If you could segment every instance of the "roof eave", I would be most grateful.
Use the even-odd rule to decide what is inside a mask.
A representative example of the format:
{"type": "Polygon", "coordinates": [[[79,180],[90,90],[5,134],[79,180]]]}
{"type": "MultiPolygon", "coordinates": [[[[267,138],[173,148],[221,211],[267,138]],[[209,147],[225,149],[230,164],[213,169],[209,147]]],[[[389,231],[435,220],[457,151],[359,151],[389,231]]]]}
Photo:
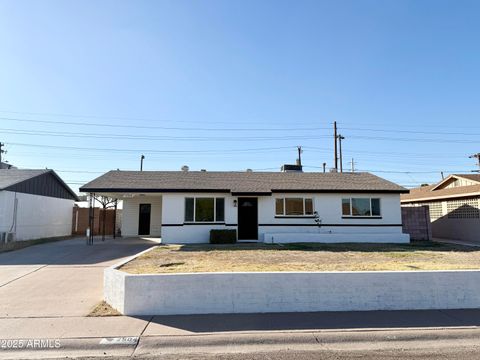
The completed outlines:
{"type": "Polygon", "coordinates": [[[420,202],[424,201],[439,200],[455,198],[462,198],[480,196],[480,192],[473,192],[471,193],[458,194],[448,195],[443,195],[445,196],[440,195],[420,198],[406,199],[401,199],[401,203],[420,202]]]}

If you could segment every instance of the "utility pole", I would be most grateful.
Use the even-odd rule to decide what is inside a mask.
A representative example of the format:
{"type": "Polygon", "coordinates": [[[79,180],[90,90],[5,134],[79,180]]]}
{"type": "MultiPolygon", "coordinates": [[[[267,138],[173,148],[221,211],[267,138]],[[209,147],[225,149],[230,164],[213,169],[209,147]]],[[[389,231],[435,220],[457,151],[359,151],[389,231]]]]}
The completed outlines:
{"type": "Polygon", "coordinates": [[[343,172],[343,163],[342,146],[342,140],[346,138],[339,134],[338,136],[339,144],[339,149],[340,167],[340,172],[343,172]]]}
{"type": "Polygon", "coordinates": [[[301,158],[302,148],[301,146],[297,146],[298,154],[298,156],[297,165],[302,166],[301,158]]]}
{"type": "Polygon", "coordinates": [[[5,145],[4,143],[0,142],[0,163],[1,165],[2,155],[3,153],[7,153],[7,151],[5,150],[3,150],[3,148],[5,145]]]}
{"type": "Polygon", "coordinates": [[[478,163],[477,166],[478,164],[479,169],[477,170],[471,170],[474,172],[480,172],[480,153],[475,153],[477,154],[474,154],[470,156],[469,157],[469,158],[473,158],[477,159],[478,163]]]}
{"type": "Polygon", "coordinates": [[[142,153],[141,158],[140,171],[143,171],[143,161],[145,158],[145,157],[142,153]]]}
{"type": "Polygon", "coordinates": [[[335,120],[334,122],[334,167],[335,171],[338,171],[338,163],[337,146],[337,124],[335,120]]]}
{"type": "Polygon", "coordinates": [[[326,171],[326,167],[327,163],[325,162],[323,162],[323,173],[327,172],[326,171]]]}
{"type": "Polygon", "coordinates": [[[355,172],[355,166],[354,168],[355,161],[354,163],[354,158],[352,158],[351,163],[351,171],[352,173],[355,172]]]}

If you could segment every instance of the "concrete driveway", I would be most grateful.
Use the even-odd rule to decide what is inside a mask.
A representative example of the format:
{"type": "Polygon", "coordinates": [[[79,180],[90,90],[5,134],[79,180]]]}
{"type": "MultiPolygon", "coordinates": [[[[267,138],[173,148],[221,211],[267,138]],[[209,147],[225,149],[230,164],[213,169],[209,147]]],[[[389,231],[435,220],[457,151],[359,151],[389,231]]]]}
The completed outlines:
{"type": "Polygon", "coordinates": [[[84,316],[103,298],[103,269],[117,262],[121,259],[135,254],[156,244],[147,240],[129,238],[125,239],[107,240],[103,242],[96,240],[94,246],[87,246],[84,238],[74,239],[32,246],[21,250],[0,254],[0,318],[39,317],[84,316]]]}

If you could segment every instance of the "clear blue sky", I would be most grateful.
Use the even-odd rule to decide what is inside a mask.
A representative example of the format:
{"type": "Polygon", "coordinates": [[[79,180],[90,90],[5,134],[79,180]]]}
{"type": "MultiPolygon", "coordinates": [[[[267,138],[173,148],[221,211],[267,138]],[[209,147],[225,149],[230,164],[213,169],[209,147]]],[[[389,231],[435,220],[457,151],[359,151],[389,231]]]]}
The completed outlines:
{"type": "Polygon", "coordinates": [[[42,1],[2,0],[0,4],[0,141],[7,144],[6,160],[21,168],[54,168],[76,191],[79,185],[110,169],[138,169],[140,154],[145,153],[145,170],[177,170],[186,163],[190,168],[214,170],[278,169],[281,164],[294,162],[297,144],[304,147],[303,160],[307,171],[318,171],[324,161],[333,166],[332,122],[336,119],[344,139],[345,168],[353,156],[359,170],[369,170],[401,184],[411,186],[439,180],[440,172],[469,172],[476,167],[469,155],[480,151],[480,21],[480,1],[387,1],[278,1],[245,0],[205,1],[42,1]]]}

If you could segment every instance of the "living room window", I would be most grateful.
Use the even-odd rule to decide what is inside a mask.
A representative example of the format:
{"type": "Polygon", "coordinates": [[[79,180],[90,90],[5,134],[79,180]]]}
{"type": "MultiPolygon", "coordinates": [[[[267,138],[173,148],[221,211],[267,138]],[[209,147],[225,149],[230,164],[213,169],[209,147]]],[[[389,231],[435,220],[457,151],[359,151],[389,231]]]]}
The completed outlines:
{"type": "Polygon", "coordinates": [[[380,204],[380,198],[342,198],[342,217],[381,217],[380,204]]]}
{"type": "Polygon", "coordinates": [[[314,211],[313,206],[313,198],[277,198],[275,201],[275,216],[312,216],[314,211]]]}
{"type": "Polygon", "coordinates": [[[196,197],[194,198],[185,198],[185,222],[224,222],[225,218],[224,216],[225,210],[225,198],[203,197],[196,197]]]}

